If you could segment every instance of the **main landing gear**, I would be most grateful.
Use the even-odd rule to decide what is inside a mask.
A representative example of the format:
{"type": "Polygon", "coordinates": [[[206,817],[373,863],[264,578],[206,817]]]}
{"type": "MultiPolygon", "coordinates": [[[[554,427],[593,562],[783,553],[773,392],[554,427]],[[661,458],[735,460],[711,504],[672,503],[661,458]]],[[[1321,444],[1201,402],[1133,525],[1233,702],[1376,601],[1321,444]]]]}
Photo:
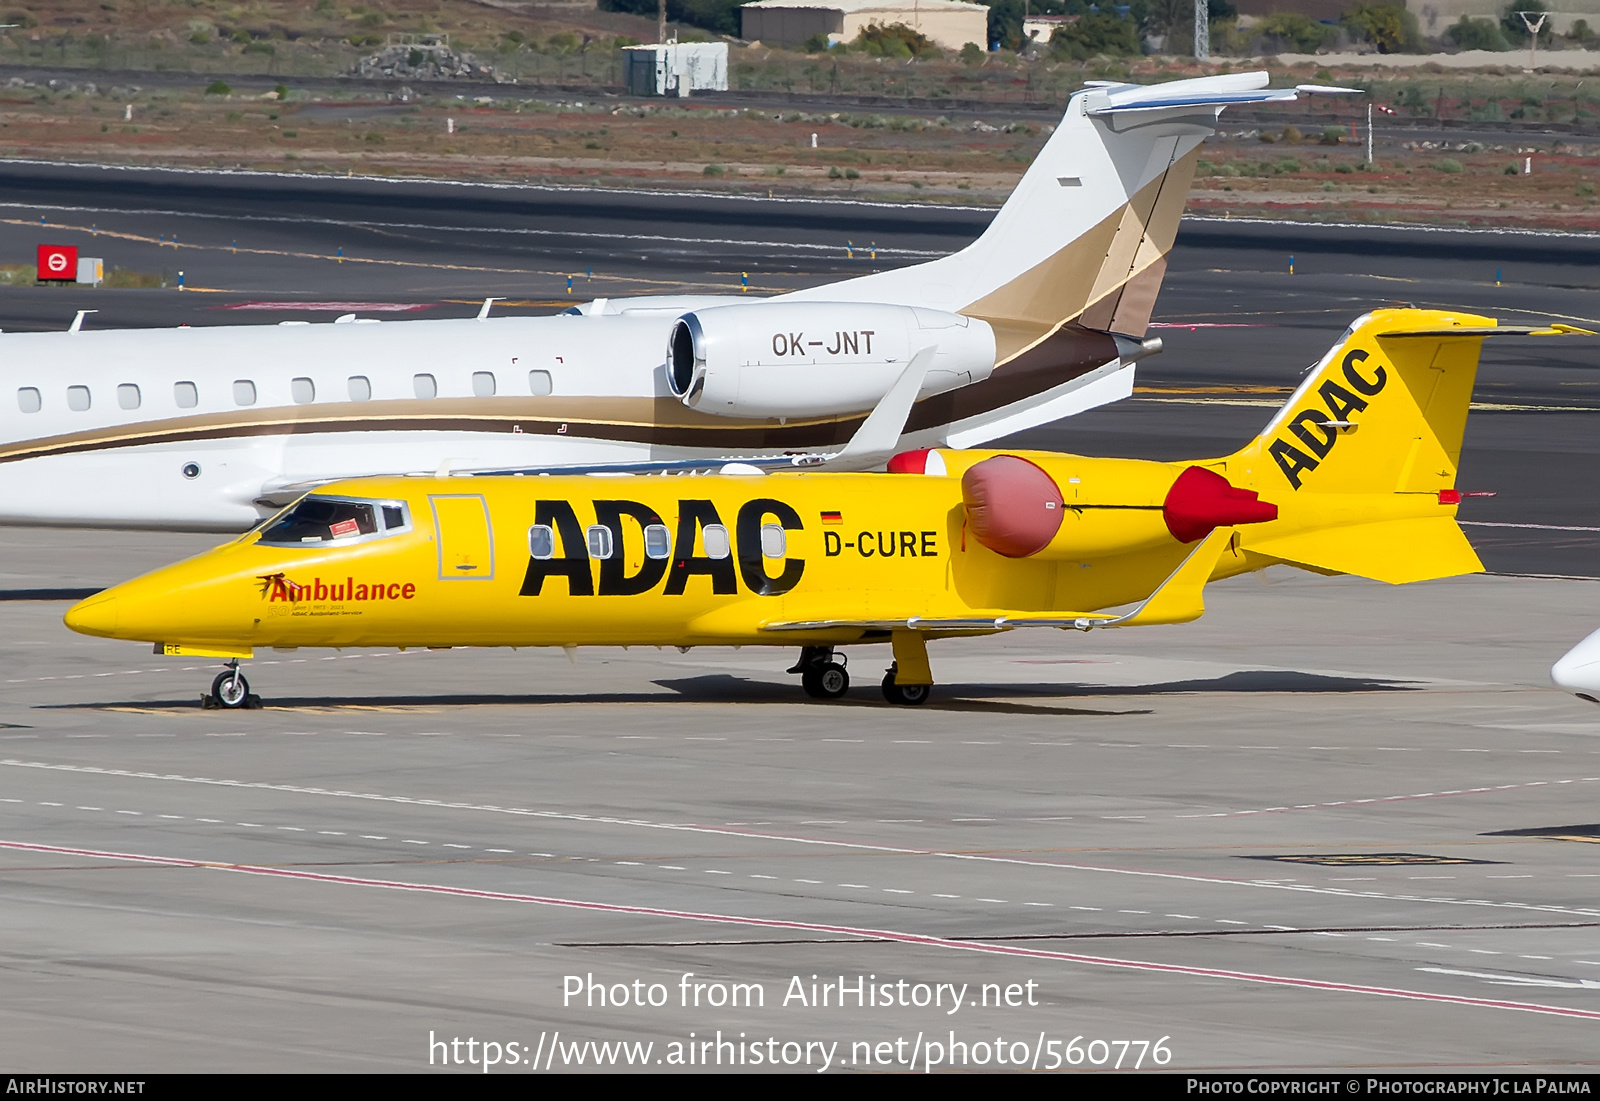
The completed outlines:
{"type": "Polygon", "coordinates": [[[888,669],[882,682],[882,692],[885,699],[892,704],[910,706],[916,706],[925,703],[931,694],[931,684],[896,684],[898,661],[888,669]]]}
{"type": "Polygon", "coordinates": [[[803,688],[807,695],[819,699],[836,699],[845,695],[849,688],[850,680],[843,655],[836,655],[832,647],[803,647],[799,661],[788,672],[801,674],[803,688]]]}
{"type": "MultiPolygon", "coordinates": [[[[894,660],[882,680],[882,694],[889,703],[904,706],[917,706],[926,702],[931,694],[932,678],[927,659],[925,639],[919,632],[897,629],[892,636],[894,660]]],[[[848,692],[850,681],[843,655],[837,654],[832,646],[808,646],[803,648],[799,660],[787,672],[801,674],[803,688],[810,697],[821,699],[838,699],[848,692]]]]}
{"type": "Polygon", "coordinates": [[[212,683],[210,694],[201,697],[202,709],[262,709],[260,697],[251,693],[247,681],[240,672],[238,659],[232,659],[227,664],[228,670],[218,675],[212,683]]]}

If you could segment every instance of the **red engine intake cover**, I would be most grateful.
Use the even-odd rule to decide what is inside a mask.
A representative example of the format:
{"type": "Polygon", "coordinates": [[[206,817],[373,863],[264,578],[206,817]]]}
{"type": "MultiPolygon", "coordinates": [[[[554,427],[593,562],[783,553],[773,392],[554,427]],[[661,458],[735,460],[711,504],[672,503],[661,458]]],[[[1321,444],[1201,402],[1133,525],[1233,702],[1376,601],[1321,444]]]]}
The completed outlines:
{"type": "Polygon", "coordinates": [[[1062,522],[1064,511],[1063,497],[1053,479],[1040,467],[1019,457],[1002,455],[985,460],[967,469],[962,479],[964,508],[969,526],[980,544],[1001,555],[1013,558],[1024,558],[1043,550],[1055,536],[1062,522]]]}
{"type": "Polygon", "coordinates": [[[1223,476],[1202,467],[1190,466],[1179,475],[1164,500],[1163,515],[1170,532],[1178,541],[1188,544],[1203,538],[1218,527],[1277,520],[1277,505],[1259,500],[1257,492],[1233,487],[1223,476]]]}

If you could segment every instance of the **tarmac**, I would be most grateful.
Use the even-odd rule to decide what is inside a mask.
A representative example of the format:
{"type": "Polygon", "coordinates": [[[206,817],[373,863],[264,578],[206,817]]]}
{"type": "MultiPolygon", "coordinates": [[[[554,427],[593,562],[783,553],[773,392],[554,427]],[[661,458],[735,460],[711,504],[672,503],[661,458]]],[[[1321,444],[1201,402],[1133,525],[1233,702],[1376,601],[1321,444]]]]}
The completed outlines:
{"type": "MultiPolygon", "coordinates": [[[[1496,489],[1467,527],[1494,573],[1398,588],[1277,568],[1211,586],[1206,618],[1186,626],[1088,634],[1023,631],[932,645],[935,697],[921,709],[890,707],[877,692],[887,648],[852,647],[853,690],[834,704],[805,698],[781,649],[265,653],[245,670],[265,709],[216,713],[197,706],[219,667],[65,631],[61,596],[92,590],[212,545],[214,536],[0,528],[0,1026],[7,1067],[30,1072],[484,1070],[542,1073],[608,1066],[821,1070],[1064,1069],[1413,1071],[1593,1069],[1600,986],[1599,710],[1548,686],[1549,664],[1600,622],[1591,544],[1595,528],[1592,351],[1486,354],[1481,410],[1470,419],[1462,486],[1496,489]]],[[[1293,279],[1221,247],[1177,253],[1158,314],[1173,347],[1144,374],[1139,398],[1038,432],[1021,442],[1160,458],[1210,454],[1240,445],[1380,285],[1348,255],[1293,279]]],[[[1553,276],[1506,286],[1405,268],[1403,234],[1393,262],[1416,299],[1583,316],[1588,290],[1553,276]]],[[[176,293],[0,291],[5,328],[45,301],[98,293],[108,312],[175,308],[176,293]]],[[[461,287],[397,283],[381,293],[439,304],[461,287]]]]}

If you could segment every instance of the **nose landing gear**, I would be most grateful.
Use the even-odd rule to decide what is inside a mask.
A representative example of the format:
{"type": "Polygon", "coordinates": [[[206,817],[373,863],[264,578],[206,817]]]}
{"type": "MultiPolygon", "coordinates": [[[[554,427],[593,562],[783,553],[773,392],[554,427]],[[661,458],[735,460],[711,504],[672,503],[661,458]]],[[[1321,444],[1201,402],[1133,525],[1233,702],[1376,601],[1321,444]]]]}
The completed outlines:
{"type": "Polygon", "coordinates": [[[247,681],[240,672],[238,658],[227,662],[228,670],[218,675],[212,683],[210,694],[201,697],[202,709],[262,709],[260,697],[251,693],[247,681]]]}
{"type": "Polygon", "coordinates": [[[801,674],[803,690],[812,698],[827,699],[836,699],[845,695],[849,688],[850,681],[842,655],[836,655],[832,647],[827,646],[803,647],[800,658],[788,672],[801,674]]]}

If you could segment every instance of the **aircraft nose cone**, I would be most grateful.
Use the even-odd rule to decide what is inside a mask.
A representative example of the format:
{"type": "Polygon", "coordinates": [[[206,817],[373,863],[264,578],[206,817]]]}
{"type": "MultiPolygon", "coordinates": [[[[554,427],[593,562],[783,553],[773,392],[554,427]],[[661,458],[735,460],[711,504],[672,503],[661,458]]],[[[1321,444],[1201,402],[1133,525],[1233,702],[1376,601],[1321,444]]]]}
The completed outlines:
{"type": "Polygon", "coordinates": [[[65,624],[76,632],[91,635],[110,637],[116,631],[118,619],[118,597],[107,593],[101,593],[80,602],[67,611],[64,617],[65,624]]]}
{"type": "Polygon", "coordinates": [[[1554,684],[1592,702],[1600,702],[1600,630],[1586,638],[1556,662],[1551,670],[1551,678],[1554,684]]]}

